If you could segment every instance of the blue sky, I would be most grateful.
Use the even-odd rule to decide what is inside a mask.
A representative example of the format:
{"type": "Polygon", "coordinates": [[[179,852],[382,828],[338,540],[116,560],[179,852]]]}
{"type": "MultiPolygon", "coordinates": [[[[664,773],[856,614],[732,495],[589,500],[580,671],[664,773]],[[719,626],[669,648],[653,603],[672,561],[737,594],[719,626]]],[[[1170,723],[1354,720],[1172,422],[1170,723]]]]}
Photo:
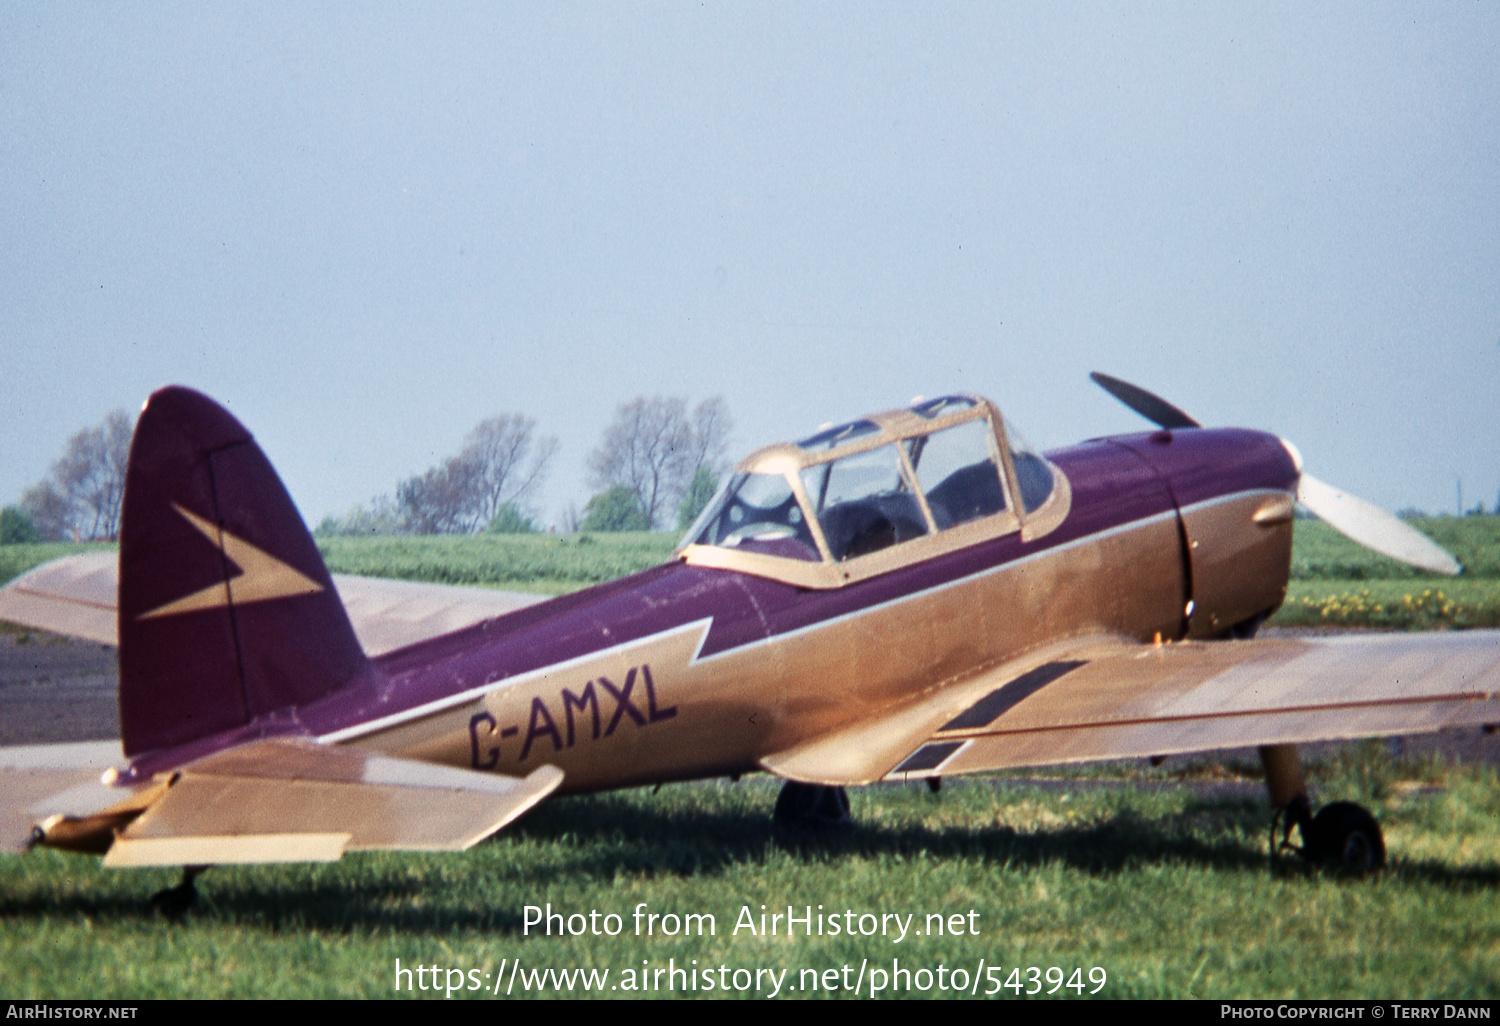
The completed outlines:
{"type": "Polygon", "coordinates": [[[1500,8],[1493,4],[959,4],[137,5],[7,3],[0,8],[0,505],[43,476],[72,433],[172,382],[218,397],[257,434],[309,521],[343,511],[455,452],[473,424],[501,412],[525,412],[562,443],[539,513],[547,521],[588,498],[585,462],[618,404],[640,394],[724,395],[735,418],[736,453],[839,418],[955,389],[988,394],[1043,447],[1142,425],[1086,380],[1098,368],[1156,390],[1209,423],[1268,428],[1296,441],[1313,473],[1390,508],[1452,509],[1459,477],[1469,502],[1496,503],[1500,471],[1500,8]]]}

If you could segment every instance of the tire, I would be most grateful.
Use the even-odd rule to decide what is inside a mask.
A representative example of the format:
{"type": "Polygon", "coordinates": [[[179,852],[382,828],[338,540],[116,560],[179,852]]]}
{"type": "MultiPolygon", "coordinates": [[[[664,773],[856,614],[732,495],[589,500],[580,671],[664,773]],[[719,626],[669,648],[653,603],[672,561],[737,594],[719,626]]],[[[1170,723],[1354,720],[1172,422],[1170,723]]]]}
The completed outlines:
{"type": "Polygon", "coordinates": [[[845,826],[852,823],[849,800],[845,788],[786,781],[779,794],[773,815],[775,823],[783,827],[814,828],[845,826]]]}
{"type": "Polygon", "coordinates": [[[1360,805],[1350,802],[1334,802],[1322,808],[1313,819],[1307,845],[1307,855],[1310,860],[1349,875],[1361,876],[1376,872],[1385,865],[1386,853],[1382,831],[1373,816],[1360,805]]]}

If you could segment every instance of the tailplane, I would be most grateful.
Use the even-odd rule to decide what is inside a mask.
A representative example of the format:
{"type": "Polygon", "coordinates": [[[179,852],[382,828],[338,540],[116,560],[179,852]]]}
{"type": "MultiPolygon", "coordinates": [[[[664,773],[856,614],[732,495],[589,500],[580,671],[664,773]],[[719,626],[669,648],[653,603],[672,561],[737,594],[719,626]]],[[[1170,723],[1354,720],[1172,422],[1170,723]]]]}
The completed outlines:
{"type": "Polygon", "coordinates": [[[186,743],[331,694],[370,670],[315,543],[280,480],[249,432],[223,408],[198,392],[174,386],[153,393],[139,418],[132,443],[122,512],[119,585],[120,707],[123,745],[127,755],[186,743]]]}

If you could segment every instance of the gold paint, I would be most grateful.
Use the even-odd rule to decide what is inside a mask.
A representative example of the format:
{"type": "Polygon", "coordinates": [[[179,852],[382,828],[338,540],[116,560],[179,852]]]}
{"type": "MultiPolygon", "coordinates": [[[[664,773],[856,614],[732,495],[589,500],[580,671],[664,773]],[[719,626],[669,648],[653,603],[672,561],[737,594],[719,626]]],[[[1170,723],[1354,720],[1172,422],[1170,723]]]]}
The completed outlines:
{"type": "Polygon", "coordinates": [[[319,592],[323,590],[322,586],[264,551],[173,502],[173,508],[210,541],[242,571],[240,575],[212,585],[140,615],[138,620],[236,604],[244,604],[319,592]]]}
{"type": "MultiPolygon", "coordinates": [[[[478,729],[480,760],[499,750],[494,772],[516,775],[548,762],[566,773],[559,794],[770,769],[799,779],[832,782],[876,779],[908,754],[874,745],[900,739],[902,730],[935,729],[1001,682],[978,676],[996,666],[1031,668],[1042,653],[1070,659],[1085,639],[1142,642],[1180,629],[1181,559],[1176,523],[1161,517],[1099,541],[1049,551],[1017,566],[998,568],[881,606],[694,662],[704,635],[699,623],[561,667],[505,682],[475,701],[358,738],[361,747],[468,768],[474,755],[469,723],[478,712],[494,718],[478,729]],[[672,719],[637,727],[626,715],[611,735],[593,739],[590,715],[575,710],[573,745],[568,745],[562,688],[576,695],[601,675],[622,686],[631,667],[650,665],[659,705],[678,708],[672,719]],[[539,699],[562,737],[559,749],[545,731],[536,737],[524,763],[517,760],[539,699]],[[518,733],[503,739],[500,732],[512,725],[518,733]]],[[[595,686],[605,731],[615,703],[595,686]]],[[[977,521],[944,533],[986,534],[991,528],[977,521]]],[[[644,711],[645,699],[639,682],[632,698],[644,711]]]]}
{"type": "Polygon", "coordinates": [[[1285,493],[1261,491],[1234,496],[1182,512],[1182,523],[1189,540],[1193,584],[1192,607],[1187,613],[1192,638],[1213,638],[1228,632],[1229,628],[1259,614],[1271,612],[1282,602],[1291,559],[1292,520],[1273,517],[1263,521],[1256,519],[1266,510],[1291,509],[1291,497],[1285,493]]]}
{"type": "Polygon", "coordinates": [[[1280,494],[1269,498],[1253,513],[1251,518],[1254,523],[1265,526],[1289,522],[1293,519],[1295,507],[1295,500],[1292,495],[1280,494]]]}
{"type": "Polygon", "coordinates": [[[340,860],[351,837],[346,833],[307,833],[289,832],[257,835],[196,835],[140,839],[121,836],[110,848],[102,861],[106,868],[127,868],[161,866],[228,864],[258,864],[288,862],[327,862],[340,860]]]}
{"type": "MultiPolygon", "coordinates": [[[[1265,610],[1284,596],[1291,532],[1289,495],[1262,490],[1182,513],[1186,554],[1176,518],[1168,514],[738,649],[700,658],[707,620],[499,683],[454,705],[376,730],[341,748],[284,741],[251,743],[191,764],[95,815],[46,819],[43,843],[97,849],[115,839],[106,866],[337,858],[347,848],[460,849],[499,828],[546,796],[766,769],[799,780],[850,784],[886,776],[931,737],[964,745],[924,776],[1252,744],[1269,745],[1500,721],[1500,657],[1493,635],[1332,642],[1174,643],[1186,628],[1199,635],[1265,610]],[[1059,659],[1083,663],[976,729],[942,729],[971,704],[1027,671],[1059,659]],[[374,753],[468,768],[498,752],[489,780],[398,772],[374,753]],[[638,671],[631,708],[648,712],[643,679],[649,665],[657,704],[675,715],[636,723],[599,683],[622,686],[638,671]],[[1196,587],[1184,625],[1185,555],[1196,587]],[[578,699],[592,684],[594,706],[564,704],[564,690],[578,699]],[[536,731],[539,703],[551,730],[536,731]]],[[[692,544],[679,551],[683,560],[826,590],[1020,530],[1028,540],[1052,530],[1069,515],[1072,487],[1055,468],[1053,496],[1029,515],[1016,506],[1017,482],[999,411],[983,405],[928,421],[904,409],[869,417],[881,430],[839,449],[807,454],[793,446],[770,447],[740,465],[786,474],[803,503],[799,469],[985,417],[1011,504],[1008,510],[834,565],[815,517],[809,521],[824,562],[812,563],[692,544]]],[[[144,614],[151,616],[318,591],[314,581],[177,505],[174,509],[240,567],[240,576],[144,614]]]]}

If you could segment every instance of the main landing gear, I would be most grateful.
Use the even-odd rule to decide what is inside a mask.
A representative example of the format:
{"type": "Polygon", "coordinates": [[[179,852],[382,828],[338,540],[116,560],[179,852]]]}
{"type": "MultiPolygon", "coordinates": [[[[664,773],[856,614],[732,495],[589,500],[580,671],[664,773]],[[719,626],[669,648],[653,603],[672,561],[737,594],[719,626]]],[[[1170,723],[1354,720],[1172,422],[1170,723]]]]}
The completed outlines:
{"type": "Polygon", "coordinates": [[[153,909],[169,921],[177,921],[183,918],[192,906],[196,903],[198,895],[194,882],[196,877],[210,867],[204,865],[184,867],[182,880],[177,886],[161,890],[151,897],[150,902],[153,909]]]}
{"type": "Polygon", "coordinates": [[[1301,854],[1308,862],[1351,875],[1362,876],[1378,871],[1385,865],[1386,853],[1382,831],[1370,812],[1356,803],[1341,801],[1325,805],[1314,816],[1295,747],[1291,745],[1261,746],[1260,752],[1272,805],[1275,810],[1271,827],[1270,846],[1273,860],[1284,851],[1301,854]],[[1289,842],[1293,827],[1297,827],[1303,843],[1300,847],[1289,842]]]}
{"type": "Polygon", "coordinates": [[[842,787],[807,784],[786,780],[779,794],[773,815],[773,822],[777,827],[800,829],[822,829],[852,825],[849,800],[846,790],[842,787]]]}

